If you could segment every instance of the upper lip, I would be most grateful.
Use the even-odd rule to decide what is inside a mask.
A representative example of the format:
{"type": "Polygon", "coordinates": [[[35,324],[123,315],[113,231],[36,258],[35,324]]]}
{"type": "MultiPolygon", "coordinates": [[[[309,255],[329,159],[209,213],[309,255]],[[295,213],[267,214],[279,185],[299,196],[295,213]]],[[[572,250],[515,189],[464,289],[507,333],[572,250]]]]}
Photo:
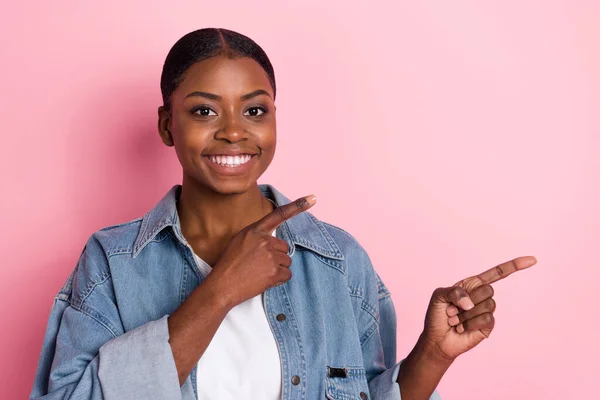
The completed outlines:
{"type": "Polygon", "coordinates": [[[213,151],[213,152],[202,154],[205,156],[230,156],[251,155],[255,155],[258,153],[255,151],[239,149],[222,149],[224,150],[213,151]]]}

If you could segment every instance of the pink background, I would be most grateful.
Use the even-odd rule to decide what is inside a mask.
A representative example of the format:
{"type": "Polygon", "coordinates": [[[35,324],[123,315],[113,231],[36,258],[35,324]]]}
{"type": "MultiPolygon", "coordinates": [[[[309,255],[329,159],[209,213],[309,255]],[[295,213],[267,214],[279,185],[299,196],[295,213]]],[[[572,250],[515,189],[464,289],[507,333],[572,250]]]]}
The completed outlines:
{"type": "Polygon", "coordinates": [[[600,277],[597,254],[600,231],[600,1],[488,1],[291,2],[113,1],[12,2],[3,7],[0,26],[2,59],[0,76],[2,125],[0,208],[2,212],[0,286],[4,304],[0,342],[0,399],[26,398],[29,393],[52,300],[74,266],[87,237],[98,228],[142,216],[181,177],[174,151],[162,145],[156,131],[156,109],[160,102],[159,79],[162,63],[169,48],[180,36],[196,28],[215,26],[237,30],[257,40],[271,56],[278,80],[278,154],[262,182],[270,182],[292,198],[315,192],[320,200],[313,213],[352,232],[365,247],[392,292],[398,313],[399,359],[410,350],[419,333],[430,292],[519,255],[537,255],[539,265],[497,284],[497,325],[492,338],[458,360],[439,385],[444,399],[583,399],[597,396],[600,327],[596,285],[600,277]]]}

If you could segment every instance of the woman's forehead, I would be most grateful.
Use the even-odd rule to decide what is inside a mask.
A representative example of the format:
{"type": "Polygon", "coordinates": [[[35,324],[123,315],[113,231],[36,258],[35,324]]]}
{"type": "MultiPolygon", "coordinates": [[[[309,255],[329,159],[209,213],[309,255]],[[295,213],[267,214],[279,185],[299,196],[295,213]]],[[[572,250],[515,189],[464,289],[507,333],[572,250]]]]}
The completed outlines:
{"type": "Polygon", "coordinates": [[[254,60],[248,57],[230,58],[222,56],[217,56],[195,63],[185,72],[184,77],[177,90],[181,95],[186,96],[189,92],[198,91],[209,92],[223,96],[232,95],[242,95],[255,90],[262,89],[266,91],[273,97],[273,91],[267,74],[261,66],[254,60]]]}

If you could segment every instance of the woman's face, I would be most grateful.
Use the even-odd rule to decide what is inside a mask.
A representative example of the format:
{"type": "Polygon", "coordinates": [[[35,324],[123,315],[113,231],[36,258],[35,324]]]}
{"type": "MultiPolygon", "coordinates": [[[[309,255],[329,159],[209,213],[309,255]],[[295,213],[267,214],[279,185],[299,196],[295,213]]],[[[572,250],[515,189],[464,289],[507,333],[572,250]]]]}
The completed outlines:
{"type": "Polygon", "coordinates": [[[245,192],[256,183],[273,159],[276,146],[276,122],[273,90],[266,73],[256,61],[247,57],[232,59],[221,56],[216,56],[194,64],[185,72],[183,80],[171,96],[171,113],[159,107],[159,132],[164,143],[169,146],[174,146],[185,176],[220,194],[239,194],[245,192]]]}

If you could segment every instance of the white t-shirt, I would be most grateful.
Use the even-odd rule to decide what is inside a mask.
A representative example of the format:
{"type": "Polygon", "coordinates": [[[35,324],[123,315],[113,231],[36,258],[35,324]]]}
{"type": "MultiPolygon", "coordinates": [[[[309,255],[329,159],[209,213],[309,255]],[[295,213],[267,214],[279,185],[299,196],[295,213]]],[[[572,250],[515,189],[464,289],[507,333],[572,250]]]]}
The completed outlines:
{"type": "MultiPolygon", "coordinates": [[[[229,311],[197,365],[197,391],[199,399],[222,400],[256,399],[265,400],[274,400],[281,399],[281,365],[277,344],[267,319],[263,303],[263,293],[238,305],[229,311]]],[[[194,253],[197,264],[205,277],[212,271],[211,267],[194,253]]]]}

